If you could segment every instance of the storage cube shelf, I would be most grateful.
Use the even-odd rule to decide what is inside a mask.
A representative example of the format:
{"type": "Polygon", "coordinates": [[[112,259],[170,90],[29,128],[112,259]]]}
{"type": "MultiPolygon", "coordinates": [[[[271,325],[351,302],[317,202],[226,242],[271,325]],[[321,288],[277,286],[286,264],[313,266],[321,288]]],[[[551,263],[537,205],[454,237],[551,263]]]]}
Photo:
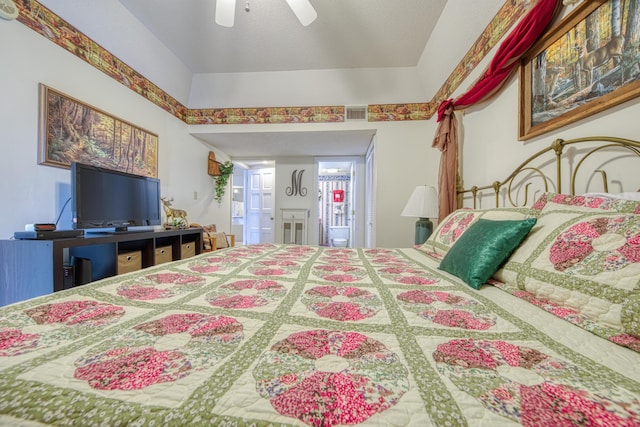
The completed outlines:
{"type": "Polygon", "coordinates": [[[188,242],[190,243],[186,243],[182,244],[181,257],[181,259],[184,259],[192,257],[196,255],[195,248],[195,244],[192,242],[188,242]]]}
{"type": "Polygon", "coordinates": [[[198,228],[136,232],[120,234],[86,234],[82,237],[50,240],[0,240],[0,270],[4,272],[0,277],[0,306],[65,289],[65,261],[80,258],[90,260],[92,281],[148,267],[162,263],[191,257],[202,252],[202,229],[198,228]]]}
{"type": "Polygon", "coordinates": [[[117,258],[117,274],[122,274],[140,270],[142,267],[142,256],[141,251],[133,251],[131,252],[120,253],[117,258]]]}
{"type": "Polygon", "coordinates": [[[170,262],[173,260],[172,253],[172,248],[169,244],[168,246],[156,247],[155,252],[155,265],[164,264],[162,263],[170,262]]]}

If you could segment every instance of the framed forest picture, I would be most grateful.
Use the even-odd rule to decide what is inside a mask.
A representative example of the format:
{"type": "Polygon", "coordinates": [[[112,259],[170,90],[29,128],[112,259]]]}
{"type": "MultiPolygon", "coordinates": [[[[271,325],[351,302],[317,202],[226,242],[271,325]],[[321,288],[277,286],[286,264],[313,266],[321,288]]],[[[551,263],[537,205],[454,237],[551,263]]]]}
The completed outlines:
{"type": "Polygon", "coordinates": [[[143,129],[59,92],[40,83],[39,152],[38,163],[58,167],[69,168],[72,162],[78,162],[150,177],[157,177],[158,170],[158,136],[143,129]]]}
{"type": "Polygon", "coordinates": [[[634,98],[640,94],[640,0],[586,0],[570,14],[541,38],[522,59],[520,68],[519,139],[525,140],[564,126],[634,98]]]}

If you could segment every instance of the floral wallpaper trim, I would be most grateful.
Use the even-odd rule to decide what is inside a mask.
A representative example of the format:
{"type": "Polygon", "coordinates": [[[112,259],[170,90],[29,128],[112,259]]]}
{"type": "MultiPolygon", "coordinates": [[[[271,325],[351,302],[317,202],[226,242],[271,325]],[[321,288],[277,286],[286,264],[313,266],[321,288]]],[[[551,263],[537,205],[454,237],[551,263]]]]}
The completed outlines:
{"type": "Polygon", "coordinates": [[[187,120],[187,124],[244,124],[267,123],[315,123],[344,122],[345,118],[345,106],[307,106],[305,107],[277,107],[255,108],[238,108],[196,109],[188,110],[187,120]]]}
{"type": "Polygon", "coordinates": [[[412,103],[410,104],[373,104],[368,106],[368,121],[394,121],[417,120],[428,120],[432,114],[428,112],[437,109],[437,105],[431,107],[431,103],[412,103]]]}
{"type": "MultiPolygon", "coordinates": [[[[241,124],[264,123],[318,123],[345,122],[344,106],[267,107],[261,108],[227,108],[189,109],[149,80],[47,8],[35,0],[21,0],[16,3],[20,11],[18,21],[25,25],[114,79],[181,120],[188,124],[241,124]]],[[[460,62],[429,103],[385,104],[373,104],[368,106],[368,122],[387,121],[429,120],[437,110],[439,100],[448,98],[468,76],[486,55],[527,10],[528,1],[507,1],[460,62]]]]}
{"type": "Polygon", "coordinates": [[[185,121],[187,113],[187,108],[160,88],[91,39],[47,8],[35,0],[21,0],[15,3],[20,11],[17,20],[48,39],[109,76],[147,99],[178,118],[185,121]]]}
{"type": "Polygon", "coordinates": [[[429,105],[428,118],[435,114],[439,105],[440,101],[450,98],[453,93],[485,57],[505,35],[510,28],[528,11],[530,0],[522,0],[518,1],[506,1],[505,3],[453,71],[438,91],[437,91],[429,105]]]}

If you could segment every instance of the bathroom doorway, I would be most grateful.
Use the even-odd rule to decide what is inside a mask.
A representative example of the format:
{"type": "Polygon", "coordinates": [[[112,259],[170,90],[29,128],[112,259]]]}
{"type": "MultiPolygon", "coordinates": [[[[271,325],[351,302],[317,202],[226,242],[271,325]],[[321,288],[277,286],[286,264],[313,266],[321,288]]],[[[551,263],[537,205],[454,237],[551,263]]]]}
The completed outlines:
{"type": "Polygon", "coordinates": [[[355,195],[356,158],[352,158],[318,159],[318,241],[321,246],[348,247],[354,247],[355,213],[354,203],[355,195]]]}

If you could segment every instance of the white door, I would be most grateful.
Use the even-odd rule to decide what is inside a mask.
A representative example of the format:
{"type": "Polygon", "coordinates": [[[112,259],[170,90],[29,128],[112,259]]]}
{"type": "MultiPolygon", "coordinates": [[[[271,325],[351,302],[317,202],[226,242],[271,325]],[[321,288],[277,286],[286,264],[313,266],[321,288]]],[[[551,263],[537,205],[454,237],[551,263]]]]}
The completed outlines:
{"type": "Polygon", "coordinates": [[[368,150],[365,162],[365,192],[366,196],[365,201],[365,214],[366,218],[365,241],[365,247],[370,248],[375,247],[376,243],[375,236],[375,183],[374,174],[375,168],[374,157],[374,151],[375,135],[374,140],[368,150]]]}
{"type": "Polygon", "coordinates": [[[356,162],[355,160],[351,162],[349,174],[350,174],[351,189],[350,194],[350,199],[348,204],[349,208],[347,214],[349,217],[349,223],[350,231],[349,236],[351,236],[349,240],[349,247],[355,247],[356,218],[356,198],[357,190],[356,173],[356,162]]]}
{"type": "Polygon", "coordinates": [[[247,171],[247,182],[245,195],[246,199],[246,226],[245,237],[247,244],[268,243],[274,243],[274,198],[275,168],[264,168],[262,169],[252,169],[247,171]]]}

